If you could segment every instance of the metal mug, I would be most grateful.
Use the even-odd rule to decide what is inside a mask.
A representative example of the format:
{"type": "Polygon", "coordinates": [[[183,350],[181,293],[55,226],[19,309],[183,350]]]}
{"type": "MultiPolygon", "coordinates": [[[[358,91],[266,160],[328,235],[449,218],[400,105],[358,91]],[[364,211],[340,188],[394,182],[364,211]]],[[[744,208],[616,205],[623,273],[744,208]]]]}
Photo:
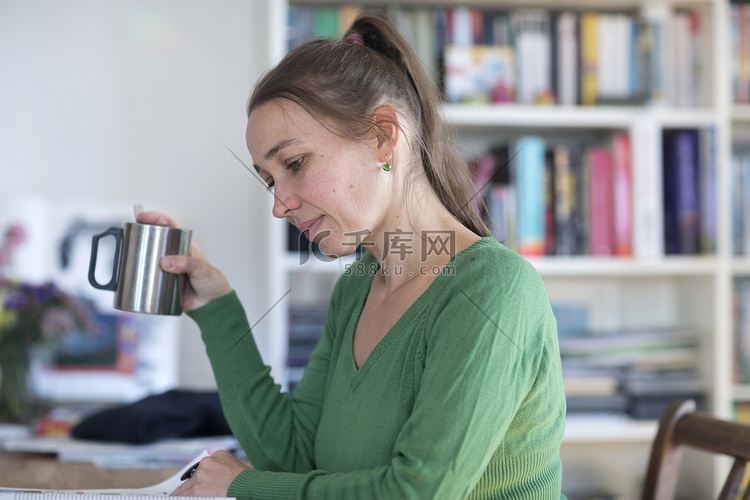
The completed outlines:
{"type": "Polygon", "coordinates": [[[192,230],[162,226],[125,222],[122,228],[112,227],[103,232],[93,236],[89,275],[89,281],[94,288],[114,291],[114,308],[121,310],[142,313],[164,315],[178,315],[182,314],[181,301],[181,292],[184,285],[185,276],[164,272],[160,266],[160,259],[167,255],[189,255],[192,230]],[[95,272],[99,240],[108,235],[115,236],[116,244],[112,277],[109,283],[101,284],[96,281],[95,272]]]}

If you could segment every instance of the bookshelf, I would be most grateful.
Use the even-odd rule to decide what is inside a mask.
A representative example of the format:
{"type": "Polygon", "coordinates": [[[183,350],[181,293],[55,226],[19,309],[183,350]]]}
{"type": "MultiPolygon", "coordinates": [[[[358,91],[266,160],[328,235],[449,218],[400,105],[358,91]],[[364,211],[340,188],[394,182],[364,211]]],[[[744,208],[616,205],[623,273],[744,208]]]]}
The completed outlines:
{"type": "MultiPolygon", "coordinates": [[[[592,136],[607,137],[620,131],[628,134],[631,142],[634,212],[661,203],[661,185],[650,185],[656,171],[661,173],[663,131],[686,129],[713,129],[715,178],[715,249],[711,252],[688,255],[665,255],[660,245],[653,246],[654,229],[644,230],[634,219],[632,255],[625,257],[580,255],[527,257],[544,279],[552,301],[575,297],[591,308],[590,322],[600,329],[659,327],[693,327],[700,338],[699,364],[705,391],[705,407],[723,418],[732,418],[734,402],[750,401],[750,384],[733,384],[733,282],[738,277],[750,277],[750,257],[732,255],[731,152],[734,143],[745,139],[750,145],[750,104],[734,105],[731,93],[730,27],[731,5],[727,0],[632,0],[597,2],[582,0],[551,0],[534,2],[532,8],[617,13],[626,12],[640,19],[663,19],[677,12],[694,12],[701,22],[702,34],[698,49],[704,64],[698,80],[703,93],[689,105],[662,102],[633,105],[525,104],[444,104],[443,112],[468,157],[478,156],[500,141],[510,142],[520,135],[531,134],[559,140],[592,136]]],[[[606,490],[619,498],[637,498],[645,472],[650,444],[656,432],[656,420],[605,416],[572,415],[567,421],[562,450],[565,492],[606,490]]],[[[298,254],[287,251],[287,224],[275,220],[270,229],[268,253],[271,257],[271,297],[280,299],[279,306],[269,312],[273,335],[272,366],[274,376],[286,387],[289,380],[300,373],[300,367],[287,367],[290,309],[301,305],[322,308],[336,278],[352,260],[328,262],[314,256],[301,260],[298,254]]],[[[687,499],[715,496],[727,464],[719,459],[688,456],[682,472],[679,490],[687,499]]],[[[289,2],[268,0],[269,64],[283,54],[291,7],[337,7],[348,2],[302,0],[289,2]]],[[[495,11],[529,7],[529,3],[505,0],[478,0],[467,3],[470,7],[495,11]]],[[[404,8],[450,8],[452,3],[443,0],[403,1],[404,8]]],[[[372,1],[366,5],[393,9],[392,2],[372,1]]]]}

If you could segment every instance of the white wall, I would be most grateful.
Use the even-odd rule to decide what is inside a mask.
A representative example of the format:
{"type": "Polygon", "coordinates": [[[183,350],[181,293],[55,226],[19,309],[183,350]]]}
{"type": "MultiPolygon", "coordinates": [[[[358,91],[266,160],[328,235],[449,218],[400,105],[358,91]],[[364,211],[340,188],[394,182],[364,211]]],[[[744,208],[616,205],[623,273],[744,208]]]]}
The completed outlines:
{"type": "MultiPolygon", "coordinates": [[[[20,192],[36,193],[53,200],[86,199],[144,203],[145,208],[170,212],[194,232],[194,237],[213,264],[223,270],[242,298],[251,321],[265,313],[267,279],[267,246],[264,241],[270,216],[267,193],[224,147],[224,143],[249,163],[244,137],[246,99],[267,61],[266,3],[254,0],[223,0],[219,3],[199,0],[65,0],[2,0],[0,8],[0,200],[20,192]]],[[[187,388],[211,388],[215,386],[197,329],[188,318],[178,320],[182,331],[180,384],[187,388]]],[[[262,351],[266,343],[259,339],[262,351]]]]}

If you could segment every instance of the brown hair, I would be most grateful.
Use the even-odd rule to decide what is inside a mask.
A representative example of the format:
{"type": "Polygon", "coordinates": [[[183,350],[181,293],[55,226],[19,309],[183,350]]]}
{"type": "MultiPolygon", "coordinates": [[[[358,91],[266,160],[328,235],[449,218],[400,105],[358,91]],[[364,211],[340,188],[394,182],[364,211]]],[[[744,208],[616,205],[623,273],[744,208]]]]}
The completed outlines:
{"type": "Polygon", "coordinates": [[[396,101],[399,110],[414,127],[415,141],[419,148],[422,166],[429,181],[442,203],[457,220],[478,235],[488,237],[491,233],[472,203],[474,185],[467,163],[453,146],[439,112],[439,94],[433,83],[428,78],[415,52],[384,13],[370,12],[360,14],[341,40],[322,38],[309,41],[291,50],[278,65],[266,73],[258,82],[248,102],[247,110],[248,116],[257,106],[278,98],[289,99],[333,126],[340,135],[354,140],[362,138],[375,125],[369,117],[379,105],[396,101]],[[355,37],[346,38],[353,33],[363,38],[355,37]]]}

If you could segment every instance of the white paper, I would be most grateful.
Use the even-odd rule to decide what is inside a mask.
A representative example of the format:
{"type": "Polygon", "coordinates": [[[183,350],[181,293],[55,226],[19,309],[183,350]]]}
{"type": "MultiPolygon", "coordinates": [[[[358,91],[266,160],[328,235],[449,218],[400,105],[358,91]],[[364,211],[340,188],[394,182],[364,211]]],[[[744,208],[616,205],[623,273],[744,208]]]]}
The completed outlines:
{"type": "Polygon", "coordinates": [[[191,460],[175,474],[169,478],[155,485],[134,489],[94,489],[72,490],[26,489],[0,487],[0,500],[102,500],[113,495],[120,496],[136,497],[140,500],[146,500],[151,497],[160,499],[174,491],[182,482],[180,478],[185,471],[204,457],[210,454],[205,450],[191,460]]]}
{"type": "Polygon", "coordinates": [[[239,445],[233,436],[219,436],[199,438],[190,438],[163,440],[152,444],[140,445],[82,440],[67,437],[61,438],[32,436],[27,438],[8,439],[0,443],[0,448],[10,451],[33,453],[49,453],[56,454],[59,461],[92,463],[101,468],[158,468],[179,466],[206,448],[211,453],[219,449],[230,451],[240,451],[239,445]]]}

